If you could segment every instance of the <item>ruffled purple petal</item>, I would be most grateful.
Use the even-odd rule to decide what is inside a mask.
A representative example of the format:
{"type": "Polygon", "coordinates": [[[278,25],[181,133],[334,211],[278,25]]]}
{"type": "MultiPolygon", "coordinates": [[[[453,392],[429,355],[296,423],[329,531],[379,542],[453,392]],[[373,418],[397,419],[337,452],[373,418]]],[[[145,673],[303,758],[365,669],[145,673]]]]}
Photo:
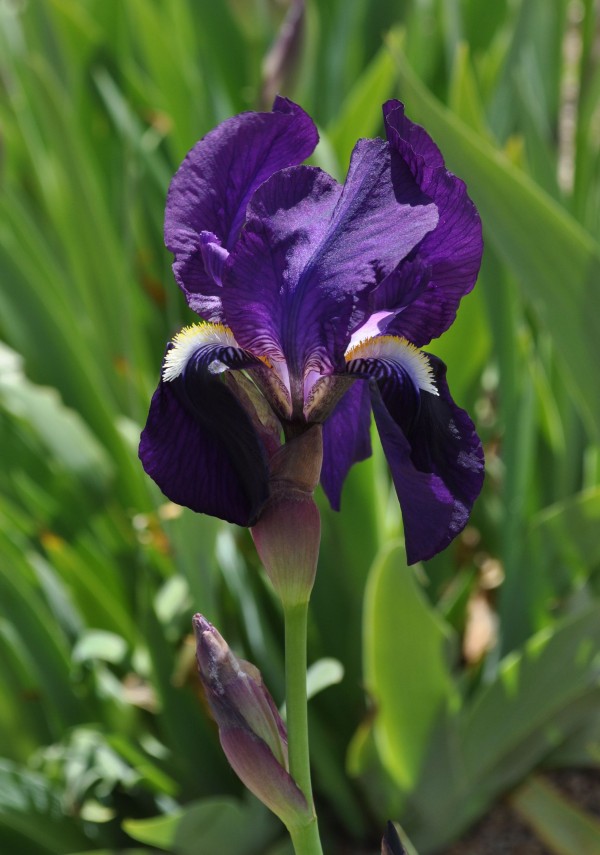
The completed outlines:
{"type": "Polygon", "coordinates": [[[306,371],[331,369],[342,360],[351,330],[366,313],[368,293],[437,225],[437,209],[418,188],[407,166],[382,140],[359,140],[354,150],[347,179],[342,192],[333,179],[316,168],[298,167],[280,171],[258,189],[248,208],[247,225],[227,263],[224,278],[224,302],[226,317],[240,344],[250,350],[286,360],[292,376],[301,377],[306,371]]]}
{"type": "Polygon", "coordinates": [[[340,510],[342,486],[348,473],[353,464],[371,456],[370,425],[370,413],[371,409],[368,384],[359,382],[355,382],[341,400],[323,426],[323,461],[321,473],[321,484],[333,510],[340,510]]]}
{"type": "Polygon", "coordinates": [[[418,346],[422,346],[443,333],[453,322],[461,298],[473,288],[478,274],[483,248],[480,219],[476,209],[467,194],[465,184],[446,170],[439,150],[424,130],[406,118],[401,102],[392,101],[383,106],[389,144],[406,163],[422,191],[432,198],[439,211],[439,221],[436,228],[427,235],[416,249],[390,276],[373,295],[371,308],[374,313],[385,309],[394,311],[394,317],[388,318],[384,328],[387,333],[404,336],[418,346]],[[420,288],[414,289],[415,275],[420,279],[420,288]]]}
{"type": "MultiPolygon", "coordinates": [[[[198,512],[208,514],[244,526],[253,525],[268,496],[268,466],[265,450],[248,414],[220,376],[209,371],[210,355],[206,353],[205,358],[192,363],[180,376],[168,381],[162,379],[152,399],[146,425],[141,436],[139,455],[145,470],[170,500],[198,512]]],[[[226,348],[214,348],[213,358],[227,358],[226,348]]]]}
{"type": "Polygon", "coordinates": [[[243,113],[224,122],[204,137],[187,155],[170,185],[165,216],[165,244],[175,255],[174,274],[192,309],[209,321],[222,321],[219,283],[215,280],[210,264],[206,264],[206,238],[201,238],[202,233],[211,235],[217,245],[229,251],[236,241],[245,218],[247,204],[255,190],[277,170],[300,163],[311,154],[318,140],[316,128],[309,116],[298,106],[287,99],[277,97],[271,113],[243,113]]]}
{"type": "Polygon", "coordinates": [[[388,140],[394,149],[399,152],[421,188],[425,191],[435,170],[439,168],[445,168],[444,159],[439,149],[424,128],[413,122],[404,114],[404,103],[393,99],[386,102],[383,106],[384,123],[388,140]]]}
{"type": "MultiPolygon", "coordinates": [[[[279,171],[256,192],[249,207],[247,225],[227,263],[224,280],[223,299],[228,322],[240,344],[255,353],[286,361],[291,372],[295,362],[301,361],[301,354],[287,346],[287,340],[295,335],[296,327],[303,321],[314,327],[315,318],[305,318],[306,308],[299,297],[299,284],[305,269],[327,231],[341,188],[330,176],[318,169],[310,167],[298,167],[279,171]]],[[[333,327],[338,324],[339,311],[332,319],[333,327]]]]}
{"type": "Polygon", "coordinates": [[[375,364],[370,375],[378,378],[376,383],[371,381],[372,404],[377,426],[402,510],[407,556],[410,563],[428,559],[445,548],[466,525],[474,502],[481,489],[484,473],[484,462],[482,446],[468,415],[453,402],[445,378],[446,368],[440,360],[428,355],[438,396],[424,389],[417,389],[408,371],[401,367],[391,375],[389,363],[378,376],[375,364]]]}

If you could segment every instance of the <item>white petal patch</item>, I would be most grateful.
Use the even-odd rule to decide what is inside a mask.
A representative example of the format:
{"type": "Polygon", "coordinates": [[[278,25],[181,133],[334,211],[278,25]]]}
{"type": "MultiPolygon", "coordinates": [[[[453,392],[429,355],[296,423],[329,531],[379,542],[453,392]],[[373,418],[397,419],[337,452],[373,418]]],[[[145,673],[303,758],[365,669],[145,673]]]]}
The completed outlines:
{"type": "Polygon", "coordinates": [[[382,335],[366,339],[358,344],[349,348],[346,352],[345,357],[347,363],[352,363],[352,373],[369,373],[369,360],[379,360],[384,370],[393,371],[394,366],[401,368],[408,374],[417,388],[437,396],[439,394],[435,384],[433,371],[427,356],[414,345],[404,338],[390,335],[382,335]]]}
{"type": "MultiPolygon", "coordinates": [[[[185,327],[173,338],[172,345],[165,357],[162,376],[164,381],[171,381],[181,375],[195,352],[200,348],[207,345],[219,345],[223,347],[239,349],[230,329],[224,325],[203,322],[185,327]]],[[[210,373],[218,373],[227,370],[228,366],[219,360],[214,360],[209,367],[210,373]]]]}

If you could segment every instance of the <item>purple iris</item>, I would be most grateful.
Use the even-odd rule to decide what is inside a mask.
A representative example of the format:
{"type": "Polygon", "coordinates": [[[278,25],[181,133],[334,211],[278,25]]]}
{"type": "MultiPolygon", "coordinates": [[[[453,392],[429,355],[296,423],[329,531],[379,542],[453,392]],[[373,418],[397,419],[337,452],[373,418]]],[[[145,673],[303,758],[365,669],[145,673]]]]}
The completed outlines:
{"type": "Polygon", "coordinates": [[[426,560],[444,548],[464,527],[483,480],[483,451],[472,422],[450,397],[443,362],[419,349],[452,325],[461,297],[472,289],[480,266],[482,243],[480,219],[462,181],[447,171],[438,148],[423,129],[406,118],[402,103],[390,100],[383,109],[387,139],[361,139],[355,146],[344,186],[318,168],[300,165],[312,152],[319,138],[311,118],[290,100],[277,97],[271,113],[243,113],[220,124],[189,152],[170,185],[165,216],[165,244],[175,254],[174,275],[200,322],[182,330],[169,345],[139,449],[144,468],[172,501],[247,527],[255,524],[269,496],[269,461],[283,441],[289,441],[315,423],[323,426],[322,486],[333,508],[339,509],[343,482],[351,466],[371,453],[369,430],[372,408],[402,510],[408,561],[426,560]]]}

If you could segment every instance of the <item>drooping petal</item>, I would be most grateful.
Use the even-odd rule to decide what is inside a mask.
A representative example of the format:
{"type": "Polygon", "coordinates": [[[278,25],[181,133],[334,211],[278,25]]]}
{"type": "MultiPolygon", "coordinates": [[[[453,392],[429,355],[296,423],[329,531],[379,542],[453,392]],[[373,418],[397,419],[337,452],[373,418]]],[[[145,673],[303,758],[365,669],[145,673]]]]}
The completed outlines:
{"type": "Polygon", "coordinates": [[[223,321],[220,299],[220,285],[207,255],[207,246],[214,243],[225,256],[235,243],[244,220],[248,202],[257,187],[277,170],[300,163],[311,154],[318,140],[316,128],[309,116],[297,105],[285,98],[277,97],[271,113],[243,113],[224,122],[204,137],[187,155],[170,185],[165,216],[165,244],[176,255],[173,267],[176,280],[184,292],[191,308],[207,320],[223,321]]]}
{"type": "Polygon", "coordinates": [[[300,376],[311,370],[328,370],[341,361],[351,330],[366,313],[368,293],[437,225],[437,209],[419,189],[405,163],[381,140],[360,140],[354,150],[348,174],[342,193],[333,179],[315,168],[297,167],[278,172],[257,190],[249,205],[246,228],[226,265],[223,297],[227,318],[239,342],[251,351],[286,359],[291,375],[300,376]]]}
{"type": "Polygon", "coordinates": [[[381,285],[372,297],[372,311],[393,310],[394,315],[380,328],[388,333],[405,336],[418,346],[422,346],[448,329],[454,319],[461,298],[473,288],[479,270],[483,248],[480,219],[476,209],[467,194],[465,184],[445,169],[443,159],[437,147],[425,131],[405,117],[402,103],[393,100],[384,105],[385,124],[390,145],[406,163],[422,191],[432,198],[439,211],[439,221],[436,228],[427,235],[415,250],[381,285]],[[415,288],[415,276],[420,280],[420,287],[415,288]]]}
{"type": "Polygon", "coordinates": [[[331,415],[323,424],[323,461],[321,473],[321,484],[333,510],[340,510],[342,486],[348,473],[353,464],[371,456],[370,427],[370,413],[371,409],[368,384],[359,382],[355,382],[339,402],[331,415]]]}
{"type": "Polygon", "coordinates": [[[193,329],[182,334],[166,354],[161,381],[152,399],[147,422],[141,437],[139,455],[145,470],[155,481],[168,498],[197,512],[206,513],[240,525],[253,525],[268,495],[268,468],[265,450],[249,414],[219,375],[231,367],[242,368],[255,363],[254,358],[231,344],[227,335],[208,333],[221,341],[207,341],[206,334],[195,334],[193,329]]]}
{"type": "Polygon", "coordinates": [[[408,563],[428,559],[446,547],[464,527],[483,482],[483,450],[471,420],[452,400],[445,379],[445,365],[435,357],[421,353],[406,341],[387,336],[362,345],[349,355],[348,372],[371,380],[372,404],[376,422],[402,510],[408,563]]]}

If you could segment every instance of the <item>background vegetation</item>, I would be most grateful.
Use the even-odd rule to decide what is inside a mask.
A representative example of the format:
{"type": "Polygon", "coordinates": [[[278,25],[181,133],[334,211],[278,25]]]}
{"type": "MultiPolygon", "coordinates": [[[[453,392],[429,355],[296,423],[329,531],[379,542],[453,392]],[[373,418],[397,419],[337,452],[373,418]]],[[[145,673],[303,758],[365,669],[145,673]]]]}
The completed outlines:
{"type": "Polygon", "coordinates": [[[453,396],[473,413],[486,447],[487,481],[468,530],[442,555],[416,571],[405,567],[399,513],[380,450],[350,474],[339,516],[323,506],[324,540],[310,626],[310,659],[327,659],[313,677],[328,687],[310,703],[315,779],[327,853],[376,852],[386,818],[398,819],[421,855],[439,851],[507,792],[556,853],[600,852],[600,825],[541,783],[535,772],[544,766],[597,766],[600,761],[600,460],[600,245],[600,44],[598,4],[591,0],[312,0],[306,4],[303,33],[273,53],[288,3],[264,0],[1,0],[0,409],[0,849],[12,855],[165,851],[181,854],[283,855],[288,849],[279,824],[242,791],[220,752],[216,733],[198,694],[189,635],[191,614],[199,609],[220,628],[237,652],[259,665],[276,700],[283,698],[281,618],[245,532],[167,504],[137,463],[137,444],[167,338],[191,317],[174,283],[162,237],[163,202],[170,177],[188,149],[218,121],[268,103],[277,89],[299,101],[318,121],[323,139],[313,161],[342,179],[355,139],[382,133],[380,103],[398,96],[439,143],[451,169],[465,179],[484,221],[486,253],[478,287],[463,303],[456,324],[431,350],[447,361],[453,396]]]}

